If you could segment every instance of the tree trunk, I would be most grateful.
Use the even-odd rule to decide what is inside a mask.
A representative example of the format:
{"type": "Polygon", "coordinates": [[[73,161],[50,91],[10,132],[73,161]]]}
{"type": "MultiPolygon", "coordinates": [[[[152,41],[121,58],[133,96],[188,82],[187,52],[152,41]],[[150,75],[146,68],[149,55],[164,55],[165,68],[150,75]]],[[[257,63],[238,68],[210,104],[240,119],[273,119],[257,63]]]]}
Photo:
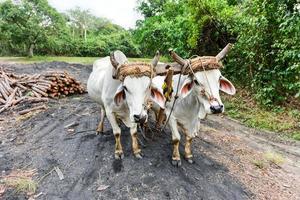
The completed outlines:
{"type": "Polygon", "coordinates": [[[88,30],[84,29],[84,40],[86,43],[87,35],[87,31],[88,30]]]}
{"type": "Polygon", "coordinates": [[[33,57],[34,44],[30,44],[30,46],[28,50],[28,57],[31,57],[29,58],[33,57]]]}

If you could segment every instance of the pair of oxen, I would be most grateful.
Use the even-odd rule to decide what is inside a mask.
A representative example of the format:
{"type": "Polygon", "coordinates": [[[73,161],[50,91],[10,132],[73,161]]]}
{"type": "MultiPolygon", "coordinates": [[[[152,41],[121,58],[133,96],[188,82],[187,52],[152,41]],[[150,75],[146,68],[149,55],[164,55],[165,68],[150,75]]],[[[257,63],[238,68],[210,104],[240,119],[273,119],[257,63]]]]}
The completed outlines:
{"type": "Polygon", "coordinates": [[[119,125],[120,119],[130,130],[132,141],[132,147],[135,157],[142,158],[142,154],[137,139],[138,124],[146,122],[148,118],[148,104],[150,100],[152,103],[152,109],[157,113],[160,108],[167,117],[166,121],[172,133],[173,154],[172,155],[172,164],[176,166],[181,166],[181,160],[179,150],[179,145],[181,137],[180,132],[184,133],[185,139],[184,157],[189,163],[193,163],[193,155],[191,149],[192,140],[199,130],[200,123],[199,119],[203,118],[208,114],[224,113],[224,106],[221,100],[219,90],[231,95],[235,95],[235,88],[231,82],[221,75],[220,69],[222,65],[221,61],[226,55],[231,46],[229,44],[216,56],[195,57],[191,59],[184,59],[177,55],[174,51],[170,50],[170,53],[175,62],[169,64],[163,63],[159,63],[159,53],[156,54],[151,64],[143,63],[129,63],[125,55],[120,51],[115,51],[111,55],[93,62],[93,70],[88,80],[87,87],[89,96],[101,106],[101,115],[99,124],[97,128],[97,132],[103,132],[105,115],[111,124],[115,140],[115,159],[122,159],[124,156],[121,141],[121,130],[119,125]],[[173,93],[168,93],[167,103],[166,98],[166,91],[162,90],[165,85],[166,73],[170,67],[175,72],[172,78],[173,93]]]}

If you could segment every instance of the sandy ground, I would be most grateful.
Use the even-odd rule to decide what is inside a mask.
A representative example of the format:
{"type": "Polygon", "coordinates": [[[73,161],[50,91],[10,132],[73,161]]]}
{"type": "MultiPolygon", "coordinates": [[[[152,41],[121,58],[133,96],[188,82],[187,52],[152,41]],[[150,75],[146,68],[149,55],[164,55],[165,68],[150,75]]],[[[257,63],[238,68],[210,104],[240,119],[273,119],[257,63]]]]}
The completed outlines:
{"type": "MultiPolygon", "coordinates": [[[[25,170],[36,169],[37,173],[33,180],[39,180],[37,194],[41,194],[37,199],[162,199],[290,199],[300,199],[300,142],[287,141],[265,132],[250,129],[224,116],[211,116],[202,122],[202,127],[198,137],[193,141],[194,164],[190,164],[184,160],[180,169],[171,165],[171,137],[169,129],[164,133],[156,132],[148,133],[146,139],[139,135],[145,157],[141,160],[135,159],[131,152],[131,142],[128,128],[122,126],[122,141],[125,157],[122,161],[114,160],[114,139],[111,128],[107,120],[105,122],[105,134],[96,136],[95,131],[99,118],[99,108],[86,94],[52,101],[48,104],[49,108],[26,119],[22,119],[13,112],[7,112],[0,115],[4,121],[0,121],[0,170],[4,176],[13,170],[20,169],[25,170]],[[284,162],[278,163],[267,157],[268,153],[282,156],[284,162]],[[60,180],[57,174],[52,168],[59,167],[64,175],[64,179],[60,180]],[[72,127],[71,131],[64,127],[75,122],[79,124],[72,127]]],[[[85,83],[91,70],[91,66],[54,62],[26,65],[1,63],[2,67],[11,69],[18,73],[37,73],[42,71],[55,69],[66,70],[85,83]]],[[[27,199],[28,195],[13,189],[7,189],[0,199],[27,199]]]]}

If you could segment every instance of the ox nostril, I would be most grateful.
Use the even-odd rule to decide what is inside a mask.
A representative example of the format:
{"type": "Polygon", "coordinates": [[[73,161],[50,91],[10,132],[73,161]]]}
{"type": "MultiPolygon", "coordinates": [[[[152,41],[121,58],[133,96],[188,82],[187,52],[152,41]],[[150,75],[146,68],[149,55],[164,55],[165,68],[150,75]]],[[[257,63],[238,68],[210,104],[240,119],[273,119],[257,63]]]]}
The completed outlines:
{"type": "Polygon", "coordinates": [[[212,113],[215,114],[222,113],[224,105],[223,107],[223,105],[219,105],[217,106],[211,106],[210,108],[212,113]]]}
{"type": "Polygon", "coordinates": [[[140,118],[141,120],[140,115],[135,115],[133,116],[134,118],[135,123],[136,122],[140,122],[140,118]]]}

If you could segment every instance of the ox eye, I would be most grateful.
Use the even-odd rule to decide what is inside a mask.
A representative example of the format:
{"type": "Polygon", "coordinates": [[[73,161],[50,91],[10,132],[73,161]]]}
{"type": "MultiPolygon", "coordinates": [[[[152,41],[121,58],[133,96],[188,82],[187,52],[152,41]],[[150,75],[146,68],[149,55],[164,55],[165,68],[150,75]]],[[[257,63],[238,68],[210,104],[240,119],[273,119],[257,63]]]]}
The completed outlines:
{"type": "Polygon", "coordinates": [[[126,86],[123,86],[123,89],[128,92],[128,90],[126,86]]]}

